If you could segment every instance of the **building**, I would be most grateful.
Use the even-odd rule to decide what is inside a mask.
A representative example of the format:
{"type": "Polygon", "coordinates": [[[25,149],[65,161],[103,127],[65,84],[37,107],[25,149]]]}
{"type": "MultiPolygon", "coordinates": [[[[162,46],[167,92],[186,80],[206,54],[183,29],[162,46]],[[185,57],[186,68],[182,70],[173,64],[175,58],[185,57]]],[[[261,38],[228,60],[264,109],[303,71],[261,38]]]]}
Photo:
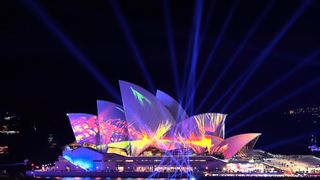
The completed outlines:
{"type": "Polygon", "coordinates": [[[20,139],[21,135],[21,125],[20,118],[16,115],[12,113],[6,112],[2,114],[0,114],[0,162],[9,162],[13,160],[16,160],[16,156],[14,153],[17,151],[18,147],[17,145],[20,139]]]}
{"type": "Polygon", "coordinates": [[[64,150],[62,155],[55,165],[54,171],[68,171],[141,172],[185,172],[221,169],[224,164],[224,160],[232,158],[236,156],[246,156],[253,148],[261,133],[251,133],[236,135],[231,137],[225,138],[225,124],[226,114],[216,113],[207,113],[189,116],[177,101],[167,94],[159,90],[154,95],[141,87],[125,81],[119,81],[122,100],[122,105],[100,100],[97,101],[97,115],[82,113],[68,113],[67,115],[70,121],[76,142],[67,146],[64,150]]]}

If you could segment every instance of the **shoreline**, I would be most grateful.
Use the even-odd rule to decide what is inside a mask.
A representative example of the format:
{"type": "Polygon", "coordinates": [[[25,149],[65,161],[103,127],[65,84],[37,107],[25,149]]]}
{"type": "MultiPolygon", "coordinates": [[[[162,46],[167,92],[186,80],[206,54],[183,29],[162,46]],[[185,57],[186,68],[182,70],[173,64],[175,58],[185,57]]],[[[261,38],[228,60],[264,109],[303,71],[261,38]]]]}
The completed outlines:
{"type": "MultiPolygon", "coordinates": [[[[110,178],[190,178],[187,174],[183,174],[177,175],[174,177],[172,177],[172,173],[166,173],[162,172],[157,174],[153,176],[150,175],[153,173],[147,172],[60,172],[38,171],[26,171],[26,176],[29,177],[47,177],[51,178],[60,177],[88,177],[93,178],[97,177],[110,178]]],[[[201,178],[199,179],[206,178],[287,178],[285,177],[292,178],[319,178],[320,174],[295,175],[285,174],[210,174],[210,175],[203,173],[194,173],[192,174],[196,179],[201,178]]]]}

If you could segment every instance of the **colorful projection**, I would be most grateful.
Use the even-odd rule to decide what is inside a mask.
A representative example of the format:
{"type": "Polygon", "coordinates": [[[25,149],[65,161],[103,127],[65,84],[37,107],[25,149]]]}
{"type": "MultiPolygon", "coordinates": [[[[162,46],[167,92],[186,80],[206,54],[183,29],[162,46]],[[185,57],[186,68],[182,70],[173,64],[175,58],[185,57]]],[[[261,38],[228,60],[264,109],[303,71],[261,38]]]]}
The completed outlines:
{"type": "Polygon", "coordinates": [[[112,142],[117,142],[124,141],[128,140],[128,135],[127,124],[125,120],[125,117],[124,112],[121,106],[107,101],[97,100],[98,114],[99,133],[100,137],[100,145],[104,145],[108,144],[112,142]]]}
{"type": "Polygon", "coordinates": [[[87,143],[90,144],[94,144],[94,145],[98,144],[99,132],[99,126],[97,122],[97,116],[91,114],[79,113],[71,113],[66,115],[69,117],[69,118],[76,141],[79,144],[87,143]]]}
{"type": "Polygon", "coordinates": [[[156,98],[168,109],[174,118],[175,118],[176,122],[180,122],[188,118],[188,115],[182,107],[174,98],[162,91],[158,90],[157,90],[156,94],[156,98]]]}
{"type": "Polygon", "coordinates": [[[225,158],[231,158],[238,153],[252,149],[256,141],[260,135],[259,133],[243,134],[224,139],[225,125],[226,114],[216,113],[208,113],[200,114],[189,117],[178,103],[170,96],[163,92],[158,90],[156,96],[144,89],[129,82],[119,81],[123,106],[106,101],[98,100],[97,102],[98,116],[82,113],[76,113],[68,114],[69,119],[78,145],[89,144],[91,148],[96,148],[96,150],[108,153],[115,153],[124,156],[135,156],[146,155],[151,150],[155,149],[159,152],[165,154],[166,152],[187,150],[195,154],[209,154],[222,153],[225,158]]]}
{"type": "Polygon", "coordinates": [[[224,130],[225,124],[224,126],[225,119],[227,115],[226,114],[216,113],[203,113],[205,114],[201,114],[193,116],[193,117],[195,120],[199,129],[200,129],[202,135],[207,134],[224,138],[224,130]]]}
{"type": "Polygon", "coordinates": [[[132,87],[130,87],[131,90],[136,99],[138,100],[141,105],[144,105],[144,102],[146,102],[150,105],[151,105],[151,101],[147,98],[137,91],[132,87]]]}
{"type": "Polygon", "coordinates": [[[162,103],[152,94],[143,88],[131,83],[123,81],[119,81],[122,99],[124,109],[127,123],[129,128],[134,129],[131,131],[129,131],[129,140],[137,140],[137,134],[141,134],[152,137],[155,133],[159,125],[165,123],[169,123],[174,126],[175,121],[170,113],[162,103]],[[131,132],[138,132],[135,134],[131,134],[131,132]]]}
{"type": "Polygon", "coordinates": [[[252,148],[254,144],[258,139],[258,137],[262,134],[258,133],[249,133],[245,134],[242,134],[234,136],[231,137],[226,139],[217,146],[213,147],[213,152],[219,152],[223,153],[225,158],[231,158],[244,147],[248,145],[253,143],[250,148],[252,148]]]}
{"type": "Polygon", "coordinates": [[[91,171],[96,170],[97,167],[93,165],[95,164],[92,162],[96,159],[100,159],[104,156],[102,154],[96,151],[89,148],[85,148],[81,147],[80,148],[74,149],[70,149],[63,151],[63,158],[67,160],[71,163],[75,165],[75,166],[79,166],[81,168],[86,171],[91,171]]]}
{"type": "Polygon", "coordinates": [[[207,135],[216,136],[222,138],[224,138],[224,123],[226,116],[226,114],[216,113],[206,113],[202,114],[196,115],[182,121],[176,125],[174,131],[175,136],[181,136],[185,138],[188,138],[192,136],[203,137],[207,135]]]}

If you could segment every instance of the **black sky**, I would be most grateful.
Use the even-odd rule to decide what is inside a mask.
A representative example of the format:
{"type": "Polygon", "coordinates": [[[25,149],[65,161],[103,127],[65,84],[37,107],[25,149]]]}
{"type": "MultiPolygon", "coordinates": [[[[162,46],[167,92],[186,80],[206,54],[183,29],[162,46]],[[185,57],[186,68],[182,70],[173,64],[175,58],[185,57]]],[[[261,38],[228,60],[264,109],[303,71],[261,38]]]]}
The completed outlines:
{"type": "MultiPolygon", "coordinates": [[[[0,7],[0,81],[1,85],[0,102],[0,113],[8,111],[18,114],[26,127],[30,127],[34,121],[38,124],[39,136],[46,138],[48,133],[54,133],[61,144],[73,142],[72,131],[66,116],[66,112],[79,112],[96,113],[96,99],[116,101],[68,50],[41,20],[25,1],[4,1],[0,7]]],[[[34,1],[40,6],[110,83],[118,92],[118,80],[130,81],[148,89],[147,83],[136,61],[131,49],[115,15],[109,1],[34,1]]],[[[314,1],[297,20],[268,56],[264,62],[225,113],[230,114],[251,98],[298,64],[306,57],[320,48],[320,1],[314,1]]],[[[123,0],[118,3],[156,88],[163,90],[176,97],[170,59],[162,1],[137,1],[123,0]]],[[[250,132],[262,132],[263,134],[257,145],[261,146],[315,130],[315,125],[306,121],[292,121],[282,116],[282,112],[294,107],[300,107],[320,105],[319,83],[264,114],[231,134],[250,132]]],[[[303,2],[302,0],[283,0],[275,2],[263,23],[250,39],[247,45],[216,90],[208,100],[200,112],[206,112],[211,106],[227,89],[230,85],[254,60],[303,2]]],[[[200,102],[221,71],[240,44],[246,33],[254,23],[257,16],[270,1],[241,1],[235,12],[204,78],[201,82],[196,94],[195,107],[200,102]]],[[[173,0],[169,3],[180,81],[182,81],[194,11],[194,1],[183,1],[173,0]]],[[[226,128],[230,127],[264,108],[315,78],[320,76],[320,63],[319,56],[288,79],[230,122],[226,128]]],[[[204,39],[200,52],[197,69],[200,73],[214,43],[234,1],[205,1],[200,34],[204,39]]],[[[309,152],[306,148],[308,136],[297,142],[274,149],[274,152],[293,153],[309,152]]],[[[35,141],[34,146],[41,146],[44,141],[35,141]]],[[[222,102],[215,111],[219,112],[223,106],[222,102]]]]}

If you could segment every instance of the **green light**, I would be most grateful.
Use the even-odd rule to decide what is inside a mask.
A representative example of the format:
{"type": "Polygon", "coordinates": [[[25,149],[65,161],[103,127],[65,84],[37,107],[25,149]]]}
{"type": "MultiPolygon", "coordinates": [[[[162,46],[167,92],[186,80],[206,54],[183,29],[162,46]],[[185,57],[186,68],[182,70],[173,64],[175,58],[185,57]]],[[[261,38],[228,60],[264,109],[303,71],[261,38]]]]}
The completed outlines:
{"type": "Polygon", "coordinates": [[[131,90],[134,95],[141,105],[144,105],[144,101],[145,101],[150,104],[151,104],[151,101],[136,90],[134,88],[130,87],[131,90]]]}

